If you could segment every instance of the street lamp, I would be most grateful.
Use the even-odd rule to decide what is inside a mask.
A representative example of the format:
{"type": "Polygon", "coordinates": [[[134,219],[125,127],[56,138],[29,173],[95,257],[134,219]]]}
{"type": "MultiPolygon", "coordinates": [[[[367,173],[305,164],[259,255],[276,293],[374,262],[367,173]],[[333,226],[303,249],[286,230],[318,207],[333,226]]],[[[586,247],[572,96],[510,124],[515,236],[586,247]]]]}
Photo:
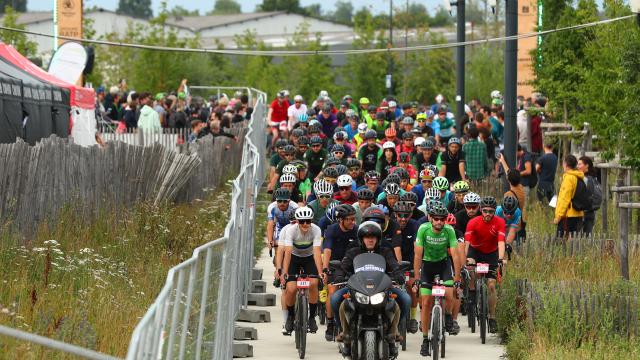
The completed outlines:
{"type": "MultiPolygon", "coordinates": [[[[462,133],[461,126],[465,112],[464,110],[465,80],[465,45],[460,45],[456,47],[456,95],[455,99],[456,103],[456,128],[461,135],[462,133]]],[[[459,0],[452,2],[449,0],[444,0],[444,8],[451,13],[452,6],[457,6],[457,42],[461,44],[466,41],[466,37],[465,0],[459,0]]]]}
{"type": "Polygon", "coordinates": [[[630,3],[631,11],[637,15],[637,22],[640,27],[640,0],[630,0],[629,3],[630,3]]]}

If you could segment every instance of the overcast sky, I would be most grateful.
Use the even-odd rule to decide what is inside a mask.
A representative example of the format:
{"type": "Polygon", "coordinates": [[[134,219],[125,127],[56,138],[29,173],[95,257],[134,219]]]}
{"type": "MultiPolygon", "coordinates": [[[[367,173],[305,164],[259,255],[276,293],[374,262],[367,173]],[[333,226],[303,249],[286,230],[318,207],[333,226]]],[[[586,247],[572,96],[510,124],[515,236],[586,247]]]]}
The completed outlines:
{"type": "MultiPolygon", "coordinates": [[[[213,8],[214,0],[197,0],[191,1],[167,0],[168,7],[171,8],[178,4],[190,10],[199,9],[201,14],[205,13],[213,8]]],[[[357,1],[356,9],[365,6],[370,6],[375,13],[388,11],[389,0],[369,0],[365,1],[357,1]]],[[[34,11],[41,11],[52,10],[54,0],[28,0],[28,9],[34,11]]],[[[85,7],[90,7],[95,5],[106,9],[113,10],[117,9],[118,0],[85,0],[85,7]]],[[[321,3],[323,7],[323,11],[334,10],[334,5],[337,0],[300,0],[301,6],[306,6],[315,3],[321,3]]],[[[241,0],[242,8],[242,12],[253,12],[258,4],[262,4],[262,0],[241,0]]],[[[430,8],[440,4],[441,0],[428,0],[424,3],[428,3],[430,8]]],[[[155,13],[159,8],[161,0],[152,0],[153,8],[155,13]]],[[[398,4],[404,4],[404,1],[396,0],[398,4]]]]}

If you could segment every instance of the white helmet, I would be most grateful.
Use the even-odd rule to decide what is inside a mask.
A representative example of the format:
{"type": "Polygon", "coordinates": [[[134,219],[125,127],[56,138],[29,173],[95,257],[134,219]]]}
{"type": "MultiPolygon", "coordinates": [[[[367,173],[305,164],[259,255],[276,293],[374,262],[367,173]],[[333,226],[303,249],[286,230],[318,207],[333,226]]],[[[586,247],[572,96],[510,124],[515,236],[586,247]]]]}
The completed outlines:
{"type": "Polygon", "coordinates": [[[328,97],[328,92],[325,90],[321,90],[319,93],[319,97],[328,97]]]}
{"type": "Polygon", "coordinates": [[[444,98],[445,97],[441,94],[438,94],[435,98],[436,102],[439,104],[443,102],[444,98]]]}
{"type": "Polygon", "coordinates": [[[287,173],[283,173],[280,177],[279,181],[281,184],[284,183],[295,183],[296,181],[296,177],[292,174],[287,173]]]}
{"type": "Polygon", "coordinates": [[[297,174],[298,171],[296,166],[291,164],[286,164],[282,169],[282,174],[297,174]]]}
{"type": "Polygon", "coordinates": [[[493,90],[491,93],[491,98],[493,99],[497,99],[502,98],[502,96],[499,90],[493,90]]]}
{"type": "Polygon", "coordinates": [[[325,180],[323,179],[319,179],[314,185],[314,191],[317,197],[321,196],[322,195],[327,195],[331,196],[333,193],[333,185],[329,183],[325,180]]]}
{"type": "Polygon", "coordinates": [[[390,101],[389,100],[388,106],[389,108],[393,107],[397,107],[397,105],[396,101],[392,101],[394,100],[390,101]]]}
{"type": "Polygon", "coordinates": [[[294,100],[295,101],[303,101],[303,97],[300,95],[295,95],[294,100]]]}
{"type": "Polygon", "coordinates": [[[416,146],[416,147],[425,142],[427,140],[423,137],[417,137],[414,141],[414,146],[416,146]]]}
{"type": "Polygon", "coordinates": [[[432,200],[440,200],[441,198],[441,194],[440,190],[438,190],[432,187],[432,188],[427,189],[425,196],[429,199],[432,200]]]}
{"type": "Polygon", "coordinates": [[[314,215],[312,209],[306,206],[298,208],[295,212],[295,216],[296,220],[313,220],[314,215]]]}
{"type": "Polygon", "coordinates": [[[389,195],[399,195],[401,190],[399,185],[395,183],[389,183],[385,185],[384,192],[389,195]]]}
{"type": "Polygon", "coordinates": [[[358,133],[362,135],[366,132],[368,128],[366,123],[360,123],[358,126],[358,133]]]}
{"type": "Polygon", "coordinates": [[[336,184],[340,187],[352,186],[353,180],[351,176],[347,174],[342,174],[344,175],[340,175],[337,179],[336,184]]]}
{"type": "Polygon", "coordinates": [[[284,89],[281,91],[285,97],[290,95],[289,91],[285,89],[284,89]]]}
{"type": "Polygon", "coordinates": [[[394,149],[396,148],[395,143],[391,142],[392,141],[388,141],[384,143],[382,148],[384,149],[382,150],[389,149],[394,149]]]}
{"type": "Polygon", "coordinates": [[[481,197],[477,194],[473,192],[469,192],[464,196],[463,201],[464,204],[480,204],[481,202],[481,197]]]}

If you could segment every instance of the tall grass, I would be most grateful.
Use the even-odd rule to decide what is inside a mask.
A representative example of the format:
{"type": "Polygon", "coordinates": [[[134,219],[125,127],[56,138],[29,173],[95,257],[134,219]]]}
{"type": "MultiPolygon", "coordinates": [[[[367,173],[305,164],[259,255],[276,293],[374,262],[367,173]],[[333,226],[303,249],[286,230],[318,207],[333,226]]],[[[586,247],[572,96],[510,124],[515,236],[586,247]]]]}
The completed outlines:
{"type": "MultiPolygon", "coordinates": [[[[195,247],[222,236],[228,220],[230,190],[229,186],[208,195],[206,200],[194,204],[153,206],[148,204],[139,204],[132,209],[114,213],[105,213],[91,221],[71,208],[65,209],[56,223],[39,223],[37,234],[31,239],[25,240],[7,225],[0,229],[0,269],[2,269],[0,299],[0,323],[9,326],[118,356],[125,356],[132,331],[164,284],[168,269],[189,257],[195,247]]],[[[63,355],[26,343],[0,337],[0,358],[67,358],[63,355]]]]}

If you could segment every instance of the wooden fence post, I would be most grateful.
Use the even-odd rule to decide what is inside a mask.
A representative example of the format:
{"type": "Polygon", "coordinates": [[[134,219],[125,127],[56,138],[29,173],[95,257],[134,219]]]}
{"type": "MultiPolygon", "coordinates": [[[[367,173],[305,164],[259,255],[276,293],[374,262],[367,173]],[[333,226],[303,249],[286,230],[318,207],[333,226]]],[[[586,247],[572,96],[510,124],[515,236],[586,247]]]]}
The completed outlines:
{"type": "Polygon", "coordinates": [[[603,190],[603,205],[601,206],[602,226],[602,231],[605,235],[608,231],[608,217],[607,217],[609,201],[609,197],[608,174],[608,168],[601,168],[601,180],[602,182],[601,187],[603,190]]]}
{"type": "MultiPolygon", "coordinates": [[[[625,208],[619,207],[619,232],[621,240],[620,251],[620,257],[621,275],[625,280],[629,280],[628,248],[629,226],[629,209],[625,208]]],[[[620,203],[624,203],[628,202],[629,198],[629,193],[621,193],[618,198],[620,203]]]]}

